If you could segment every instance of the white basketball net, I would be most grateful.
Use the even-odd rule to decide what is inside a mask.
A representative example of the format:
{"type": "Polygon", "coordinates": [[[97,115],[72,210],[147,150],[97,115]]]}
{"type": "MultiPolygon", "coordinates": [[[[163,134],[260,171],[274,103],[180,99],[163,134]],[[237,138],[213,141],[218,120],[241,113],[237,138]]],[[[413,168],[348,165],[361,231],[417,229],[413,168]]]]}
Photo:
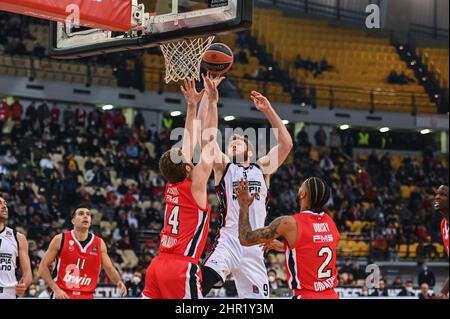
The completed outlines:
{"type": "Polygon", "coordinates": [[[166,69],[165,82],[168,83],[172,81],[175,82],[189,78],[200,80],[200,69],[203,55],[207,49],[211,46],[215,36],[211,36],[206,38],[202,38],[186,39],[181,41],[166,43],[160,46],[164,56],[165,60],[166,69]]]}

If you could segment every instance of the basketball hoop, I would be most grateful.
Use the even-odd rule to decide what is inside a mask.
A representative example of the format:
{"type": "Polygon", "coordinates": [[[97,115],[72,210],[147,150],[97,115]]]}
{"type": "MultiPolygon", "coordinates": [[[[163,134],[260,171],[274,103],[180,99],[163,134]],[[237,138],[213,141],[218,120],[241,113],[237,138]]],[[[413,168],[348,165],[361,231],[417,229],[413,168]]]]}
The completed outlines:
{"type": "Polygon", "coordinates": [[[160,47],[165,59],[166,70],[165,81],[166,83],[175,82],[189,78],[200,80],[200,72],[202,57],[205,52],[211,45],[215,37],[216,36],[210,36],[206,38],[200,38],[186,39],[179,41],[162,44],[160,47]]]}

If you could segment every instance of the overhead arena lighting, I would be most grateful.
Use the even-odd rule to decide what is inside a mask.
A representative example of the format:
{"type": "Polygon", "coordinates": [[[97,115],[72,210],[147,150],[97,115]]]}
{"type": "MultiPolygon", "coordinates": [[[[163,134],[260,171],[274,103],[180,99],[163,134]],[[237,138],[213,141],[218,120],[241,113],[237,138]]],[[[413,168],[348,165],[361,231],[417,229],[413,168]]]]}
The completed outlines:
{"type": "Polygon", "coordinates": [[[390,131],[390,128],[388,127],[382,127],[382,129],[381,127],[379,131],[382,133],[385,133],[390,131]]]}
{"type": "Polygon", "coordinates": [[[342,125],[339,127],[341,131],[342,130],[346,130],[350,128],[350,126],[346,124],[345,124],[343,125],[342,125]]]}
{"type": "Polygon", "coordinates": [[[285,125],[289,124],[289,121],[288,120],[284,120],[281,122],[285,125]]]}
{"type": "Polygon", "coordinates": [[[183,113],[180,111],[173,111],[169,114],[173,117],[176,117],[181,115],[183,113]]]}
{"type": "Polygon", "coordinates": [[[106,111],[114,109],[114,106],[109,104],[108,105],[104,105],[100,108],[102,108],[102,110],[106,111]]]}
{"type": "Polygon", "coordinates": [[[231,121],[235,120],[235,117],[231,115],[230,116],[226,116],[224,117],[224,121],[228,122],[231,121]]]}
{"type": "Polygon", "coordinates": [[[420,132],[420,134],[424,135],[428,134],[432,132],[430,129],[422,129],[420,132]]]}

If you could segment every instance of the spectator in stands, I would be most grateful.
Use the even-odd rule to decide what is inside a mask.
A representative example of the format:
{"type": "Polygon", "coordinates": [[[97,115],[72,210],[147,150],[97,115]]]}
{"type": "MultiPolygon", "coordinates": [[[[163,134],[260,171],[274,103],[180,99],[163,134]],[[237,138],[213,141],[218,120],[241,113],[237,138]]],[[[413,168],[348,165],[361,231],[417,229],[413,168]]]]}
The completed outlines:
{"type": "Polygon", "coordinates": [[[435,298],[435,294],[430,292],[429,285],[426,283],[424,283],[420,285],[420,291],[419,296],[418,294],[419,299],[433,299],[435,298]]]}
{"type": "Polygon", "coordinates": [[[301,69],[305,67],[305,63],[303,62],[305,62],[302,58],[300,54],[298,54],[295,59],[294,64],[294,65],[296,69],[301,69]]]}
{"type": "Polygon", "coordinates": [[[23,107],[22,105],[17,98],[16,98],[12,106],[11,107],[11,117],[13,121],[17,122],[21,120],[23,112],[23,107]]]}
{"type": "Polygon", "coordinates": [[[414,282],[411,280],[407,280],[405,283],[405,285],[401,292],[397,295],[399,296],[406,297],[416,297],[416,295],[414,291],[414,282]]]}
{"type": "Polygon", "coordinates": [[[327,134],[324,129],[323,126],[320,126],[318,130],[316,132],[314,136],[316,143],[317,146],[325,146],[327,141],[327,134]]]}
{"type": "Polygon", "coordinates": [[[395,84],[399,83],[397,82],[399,81],[397,72],[394,70],[392,70],[389,75],[388,78],[388,83],[395,84]]]}
{"type": "Polygon", "coordinates": [[[392,284],[393,289],[394,288],[401,288],[403,287],[403,283],[401,278],[402,277],[398,276],[396,277],[395,278],[392,284]]]}
{"type": "Polygon", "coordinates": [[[383,279],[382,278],[379,282],[379,287],[375,289],[371,295],[369,296],[374,297],[389,297],[388,289],[387,288],[383,279]]]}
{"type": "Polygon", "coordinates": [[[434,274],[428,267],[428,265],[426,261],[425,260],[422,264],[422,268],[418,276],[418,282],[419,286],[420,286],[425,283],[430,287],[434,287],[436,283],[435,275],[434,274]]]}

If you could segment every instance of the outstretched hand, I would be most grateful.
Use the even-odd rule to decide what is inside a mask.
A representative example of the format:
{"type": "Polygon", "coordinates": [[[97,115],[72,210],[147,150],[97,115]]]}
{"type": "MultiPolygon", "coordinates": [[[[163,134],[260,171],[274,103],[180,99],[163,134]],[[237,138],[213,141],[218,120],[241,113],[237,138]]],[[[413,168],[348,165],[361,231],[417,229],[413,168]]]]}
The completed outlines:
{"type": "Polygon", "coordinates": [[[241,179],[238,183],[238,187],[234,189],[234,193],[236,194],[240,207],[248,207],[252,204],[254,200],[257,195],[257,193],[251,194],[249,194],[249,185],[248,180],[241,179]]]}
{"type": "Polygon", "coordinates": [[[185,80],[184,81],[184,85],[180,87],[183,94],[186,100],[187,104],[193,106],[197,106],[198,104],[201,100],[205,92],[205,88],[200,92],[197,91],[195,81],[194,79],[187,79],[185,80]]]}
{"type": "Polygon", "coordinates": [[[221,76],[219,77],[213,78],[210,72],[209,71],[207,75],[202,74],[202,77],[204,81],[204,85],[206,93],[209,99],[210,103],[218,103],[219,97],[218,87],[225,78],[225,77],[221,76]]]}
{"type": "Polygon", "coordinates": [[[263,95],[260,93],[256,91],[252,91],[250,97],[250,98],[253,102],[256,108],[261,112],[266,112],[270,109],[271,105],[270,101],[263,95]]]}

